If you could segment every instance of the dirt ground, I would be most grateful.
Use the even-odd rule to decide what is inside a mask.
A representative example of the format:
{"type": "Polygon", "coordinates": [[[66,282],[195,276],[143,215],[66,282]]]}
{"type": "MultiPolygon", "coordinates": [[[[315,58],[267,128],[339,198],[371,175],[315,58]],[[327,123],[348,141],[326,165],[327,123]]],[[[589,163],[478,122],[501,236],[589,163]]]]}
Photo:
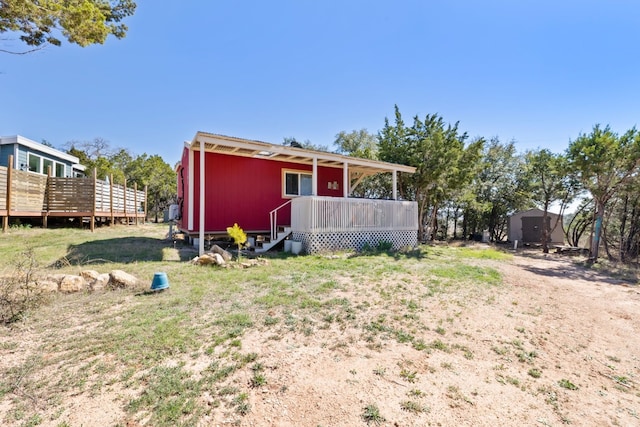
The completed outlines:
{"type": "MultiPolygon", "coordinates": [[[[588,271],[571,263],[567,258],[550,255],[536,258],[517,256],[510,262],[493,263],[503,274],[506,285],[493,293],[461,301],[436,299],[423,305],[422,320],[435,326],[424,332],[425,343],[440,339],[449,346],[449,350],[426,353],[391,340],[380,350],[368,348],[358,331],[327,331],[302,342],[285,340],[276,342],[258,334],[246,338],[245,345],[258,352],[274,378],[266,389],[251,396],[252,411],[240,423],[246,426],[342,426],[365,425],[364,408],[373,403],[379,410],[381,426],[491,426],[536,425],[627,426],[640,425],[640,390],[638,386],[640,371],[640,293],[637,286],[588,271]],[[439,323],[446,330],[443,335],[433,330],[439,323]],[[415,374],[413,382],[403,371],[415,374]]],[[[212,425],[225,425],[225,419],[211,419],[212,425]]],[[[371,417],[369,424],[378,424],[371,417]]]]}
{"type": "MultiPolygon", "coordinates": [[[[255,329],[243,336],[242,348],[259,354],[268,380],[266,386],[250,389],[248,414],[241,416],[222,407],[213,409],[201,421],[201,426],[363,426],[367,425],[398,426],[554,426],[568,424],[583,426],[640,426],[640,338],[640,288],[634,284],[586,270],[559,255],[544,256],[516,256],[510,261],[473,261],[497,269],[503,274],[504,285],[472,293],[465,289],[420,300],[415,325],[430,325],[414,331],[429,348],[419,348],[395,339],[369,340],[361,327],[334,323],[309,335],[293,334],[275,337],[269,329],[255,329]]],[[[141,425],[128,419],[123,409],[130,393],[115,386],[97,396],[84,394],[64,397],[65,416],[55,421],[43,420],[40,425],[71,426],[141,425]]],[[[337,291],[355,303],[372,297],[337,291]]],[[[377,304],[371,304],[367,317],[376,319],[377,304]]],[[[0,402],[0,415],[7,410],[6,402],[0,402]]],[[[199,369],[196,360],[191,362],[194,372],[199,369]]]]}

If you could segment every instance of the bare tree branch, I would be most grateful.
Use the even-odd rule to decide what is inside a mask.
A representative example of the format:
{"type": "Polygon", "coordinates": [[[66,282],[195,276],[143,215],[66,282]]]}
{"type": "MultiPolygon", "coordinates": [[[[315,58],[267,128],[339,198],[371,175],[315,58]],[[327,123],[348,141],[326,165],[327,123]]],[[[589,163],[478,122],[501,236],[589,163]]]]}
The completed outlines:
{"type": "Polygon", "coordinates": [[[18,52],[2,49],[0,49],[0,53],[5,53],[15,55],[24,55],[35,52],[41,50],[42,50],[47,46],[41,46],[25,51],[18,52]]]}

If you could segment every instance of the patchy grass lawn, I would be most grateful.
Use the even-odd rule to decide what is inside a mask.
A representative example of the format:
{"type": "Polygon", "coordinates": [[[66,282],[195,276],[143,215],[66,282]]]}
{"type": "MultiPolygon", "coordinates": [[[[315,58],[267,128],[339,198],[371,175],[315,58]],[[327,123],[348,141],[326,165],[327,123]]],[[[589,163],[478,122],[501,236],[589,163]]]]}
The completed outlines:
{"type": "MultiPolygon", "coordinates": [[[[43,269],[74,273],[85,267],[104,272],[121,268],[150,283],[155,271],[167,272],[171,289],[151,295],[132,290],[60,295],[22,321],[0,329],[0,421],[7,425],[95,426],[256,425],[487,425],[589,423],[594,420],[628,426],[640,410],[635,382],[638,372],[633,362],[638,346],[612,342],[606,351],[591,328],[591,340],[582,340],[569,315],[588,308],[567,305],[570,283],[556,289],[552,303],[536,284],[535,274],[517,266],[512,255],[491,248],[430,246],[408,253],[335,254],[331,256],[270,255],[268,265],[243,270],[196,266],[187,262],[196,252],[164,238],[167,226],[98,228],[95,233],[71,229],[10,231],[0,242],[0,268],[10,269],[17,246],[33,249],[43,269]],[[580,414],[582,402],[601,408],[599,417],[585,418],[580,414]],[[597,384],[589,379],[592,364],[602,371],[597,384]],[[585,368],[573,362],[575,358],[589,365],[585,368]],[[605,409],[613,400],[619,402],[615,408],[605,409]],[[566,333],[579,335],[568,340],[566,333]]],[[[632,316],[637,308],[637,297],[627,306],[620,306],[620,316],[632,316]]],[[[622,324],[602,325],[620,329],[620,339],[626,340],[622,324]]]]}

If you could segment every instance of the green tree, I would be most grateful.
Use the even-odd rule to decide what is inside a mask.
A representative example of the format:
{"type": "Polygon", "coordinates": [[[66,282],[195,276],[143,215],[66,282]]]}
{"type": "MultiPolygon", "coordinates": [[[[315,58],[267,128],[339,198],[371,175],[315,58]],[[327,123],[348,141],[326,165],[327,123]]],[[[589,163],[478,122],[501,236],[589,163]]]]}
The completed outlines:
{"type": "Polygon", "coordinates": [[[593,200],[590,198],[582,200],[574,213],[569,216],[564,227],[565,237],[570,246],[580,246],[580,242],[584,234],[593,222],[593,200]]]}
{"type": "Polygon", "coordinates": [[[300,148],[317,151],[322,151],[327,152],[329,151],[329,147],[325,145],[318,145],[314,144],[309,140],[307,139],[303,142],[297,141],[295,137],[284,137],[282,145],[290,146],[296,148],[300,148]]]}
{"type": "Polygon", "coordinates": [[[431,238],[435,238],[437,227],[437,214],[440,207],[453,196],[455,192],[467,184],[473,175],[484,141],[479,139],[466,146],[467,133],[459,133],[458,124],[446,124],[442,118],[436,114],[426,115],[424,121],[415,115],[412,127],[406,127],[398,107],[395,105],[395,125],[391,126],[386,118],[385,125],[379,135],[380,160],[409,165],[417,168],[415,173],[404,177],[399,182],[401,193],[404,197],[417,201],[419,216],[419,237],[425,239],[424,223],[428,222],[431,227],[431,238]]]}
{"type": "Polygon", "coordinates": [[[90,176],[96,169],[98,179],[106,180],[109,176],[114,183],[122,185],[126,182],[128,188],[133,187],[135,183],[140,191],[147,186],[147,202],[148,212],[154,215],[156,223],[159,216],[170,204],[175,202],[177,192],[176,185],[176,174],[172,167],[162,160],[161,156],[144,154],[140,155],[132,154],[129,150],[121,148],[112,150],[108,141],[102,138],[95,138],[94,140],[81,142],[75,141],[70,142],[68,152],[80,159],[80,164],[85,165],[90,176]]]}
{"type": "Polygon", "coordinates": [[[543,253],[549,253],[549,246],[550,234],[555,230],[566,207],[572,200],[577,190],[577,184],[569,172],[567,157],[563,155],[553,153],[547,149],[540,149],[525,153],[526,169],[530,193],[534,202],[542,207],[543,211],[542,224],[542,239],[543,253]],[[560,214],[553,225],[548,227],[549,217],[548,213],[551,205],[556,202],[560,203],[560,214]]]}
{"type": "Polygon", "coordinates": [[[125,166],[132,158],[130,153],[124,149],[112,149],[108,140],[100,137],[97,137],[89,141],[70,141],[65,145],[69,147],[67,152],[79,158],[80,164],[86,167],[86,174],[91,177],[95,168],[98,179],[105,180],[112,177],[114,183],[124,184],[126,179],[125,166]]]}
{"type": "MultiPolygon", "coordinates": [[[[383,129],[378,134],[378,155],[379,159],[388,162],[413,166],[418,161],[409,155],[408,130],[397,105],[394,105],[394,112],[395,117],[394,126],[390,124],[389,119],[385,117],[383,129]]],[[[399,174],[398,179],[398,190],[400,198],[415,200],[412,196],[413,194],[413,183],[411,179],[404,174],[399,174]]]]}
{"type": "Polygon", "coordinates": [[[91,167],[87,169],[87,173],[91,174],[95,168],[97,174],[97,178],[103,180],[109,179],[115,184],[124,185],[127,178],[124,170],[117,167],[111,157],[106,156],[102,156],[89,163],[91,167]]]}
{"type": "MultiPolygon", "coordinates": [[[[334,141],[338,153],[349,156],[373,160],[379,160],[378,155],[378,140],[376,135],[370,133],[365,129],[355,130],[350,132],[342,131],[337,134],[334,141]]],[[[373,174],[375,175],[362,176],[358,177],[355,186],[352,190],[351,194],[356,197],[375,198],[389,198],[392,194],[391,186],[392,182],[390,174],[373,174]]]]}
{"type": "Polygon", "coordinates": [[[378,159],[378,142],[376,136],[370,133],[365,129],[358,130],[354,130],[348,133],[344,131],[339,132],[335,137],[334,143],[338,149],[338,153],[354,157],[376,160],[378,159]]]}
{"type": "MultiPolygon", "coordinates": [[[[114,182],[122,184],[126,183],[128,188],[133,186],[134,178],[131,173],[130,166],[137,157],[128,150],[121,148],[113,151],[109,150],[107,155],[100,158],[108,160],[109,169],[105,172],[113,177],[114,182]]],[[[138,184],[141,190],[143,186],[139,183],[138,184]]],[[[105,179],[105,175],[104,175],[100,178],[105,179]]]]}
{"type": "MultiPolygon", "coordinates": [[[[605,230],[612,238],[617,238],[617,241],[611,242],[618,246],[618,255],[620,260],[624,262],[637,258],[640,254],[640,177],[636,176],[636,178],[625,187],[616,198],[616,204],[614,205],[613,224],[609,224],[605,230]],[[609,234],[608,228],[613,228],[609,234]]],[[[608,256],[612,256],[608,251],[608,256]]]]}
{"type": "Polygon", "coordinates": [[[127,17],[133,14],[136,8],[136,2],[129,0],[0,0],[0,33],[13,32],[18,34],[21,41],[32,49],[26,51],[18,52],[1,49],[2,52],[19,54],[26,53],[39,49],[46,45],[60,46],[63,38],[70,42],[83,47],[93,44],[102,44],[110,34],[118,38],[124,38],[128,29],[122,21],[127,17]]]}
{"type": "Polygon", "coordinates": [[[66,143],[65,146],[68,147],[68,153],[74,155],[84,161],[84,163],[94,160],[98,158],[107,156],[111,154],[111,150],[109,141],[101,137],[97,137],[90,141],[81,141],[73,140],[66,143]]]}
{"type": "Polygon", "coordinates": [[[449,221],[453,218],[453,239],[457,238],[458,224],[458,220],[465,211],[470,211],[470,209],[465,209],[473,206],[478,207],[477,196],[473,184],[478,174],[482,169],[483,164],[482,159],[483,151],[486,141],[482,137],[477,137],[469,144],[467,149],[462,154],[459,163],[462,167],[458,171],[458,182],[456,186],[450,190],[450,195],[447,202],[445,224],[442,235],[445,240],[448,236],[449,221]]]}
{"type": "Polygon", "coordinates": [[[74,143],[69,143],[72,145],[68,145],[67,152],[67,153],[76,157],[79,159],[79,164],[84,166],[87,168],[85,172],[86,173],[88,173],[91,169],[88,168],[89,161],[90,161],[85,152],[77,148],[72,144],[74,143]]]}
{"type": "Polygon", "coordinates": [[[176,184],[176,174],[172,167],[168,164],[158,155],[152,155],[150,156],[145,153],[132,159],[132,161],[125,167],[128,178],[133,182],[137,183],[139,190],[147,186],[147,202],[149,209],[149,213],[153,214],[157,224],[159,214],[165,210],[170,204],[175,202],[177,193],[176,184]]]}
{"type": "Polygon", "coordinates": [[[604,219],[609,201],[622,189],[636,178],[640,168],[640,133],[634,128],[621,135],[612,131],[609,126],[602,128],[596,124],[590,134],[582,134],[575,140],[571,142],[567,150],[567,155],[584,188],[589,191],[595,203],[595,218],[590,253],[591,262],[596,262],[598,258],[604,219]]]}
{"type": "Polygon", "coordinates": [[[465,236],[478,233],[483,230],[489,230],[491,241],[502,241],[506,236],[508,216],[517,210],[532,207],[526,187],[526,178],[523,173],[524,167],[524,160],[516,151],[514,141],[504,144],[497,138],[493,138],[484,146],[480,163],[479,172],[475,175],[472,185],[472,194],[467,193],[465,198],[463,228],[465,236]]]}

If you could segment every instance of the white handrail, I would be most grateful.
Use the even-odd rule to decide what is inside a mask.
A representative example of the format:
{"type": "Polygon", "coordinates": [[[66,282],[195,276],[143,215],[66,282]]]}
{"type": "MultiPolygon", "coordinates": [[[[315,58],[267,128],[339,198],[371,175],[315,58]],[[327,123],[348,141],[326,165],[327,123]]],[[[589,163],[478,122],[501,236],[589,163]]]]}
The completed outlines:
{"type": "Polygon", "coordinates": [[[277,237],[277,212],[282,208],[289,204],[290,204],[293,199],[289,199],[289,200],[279,206],[271,211],[270,214],[270,224],[271,236],[271,240],[275,240],[277,237]]]}

